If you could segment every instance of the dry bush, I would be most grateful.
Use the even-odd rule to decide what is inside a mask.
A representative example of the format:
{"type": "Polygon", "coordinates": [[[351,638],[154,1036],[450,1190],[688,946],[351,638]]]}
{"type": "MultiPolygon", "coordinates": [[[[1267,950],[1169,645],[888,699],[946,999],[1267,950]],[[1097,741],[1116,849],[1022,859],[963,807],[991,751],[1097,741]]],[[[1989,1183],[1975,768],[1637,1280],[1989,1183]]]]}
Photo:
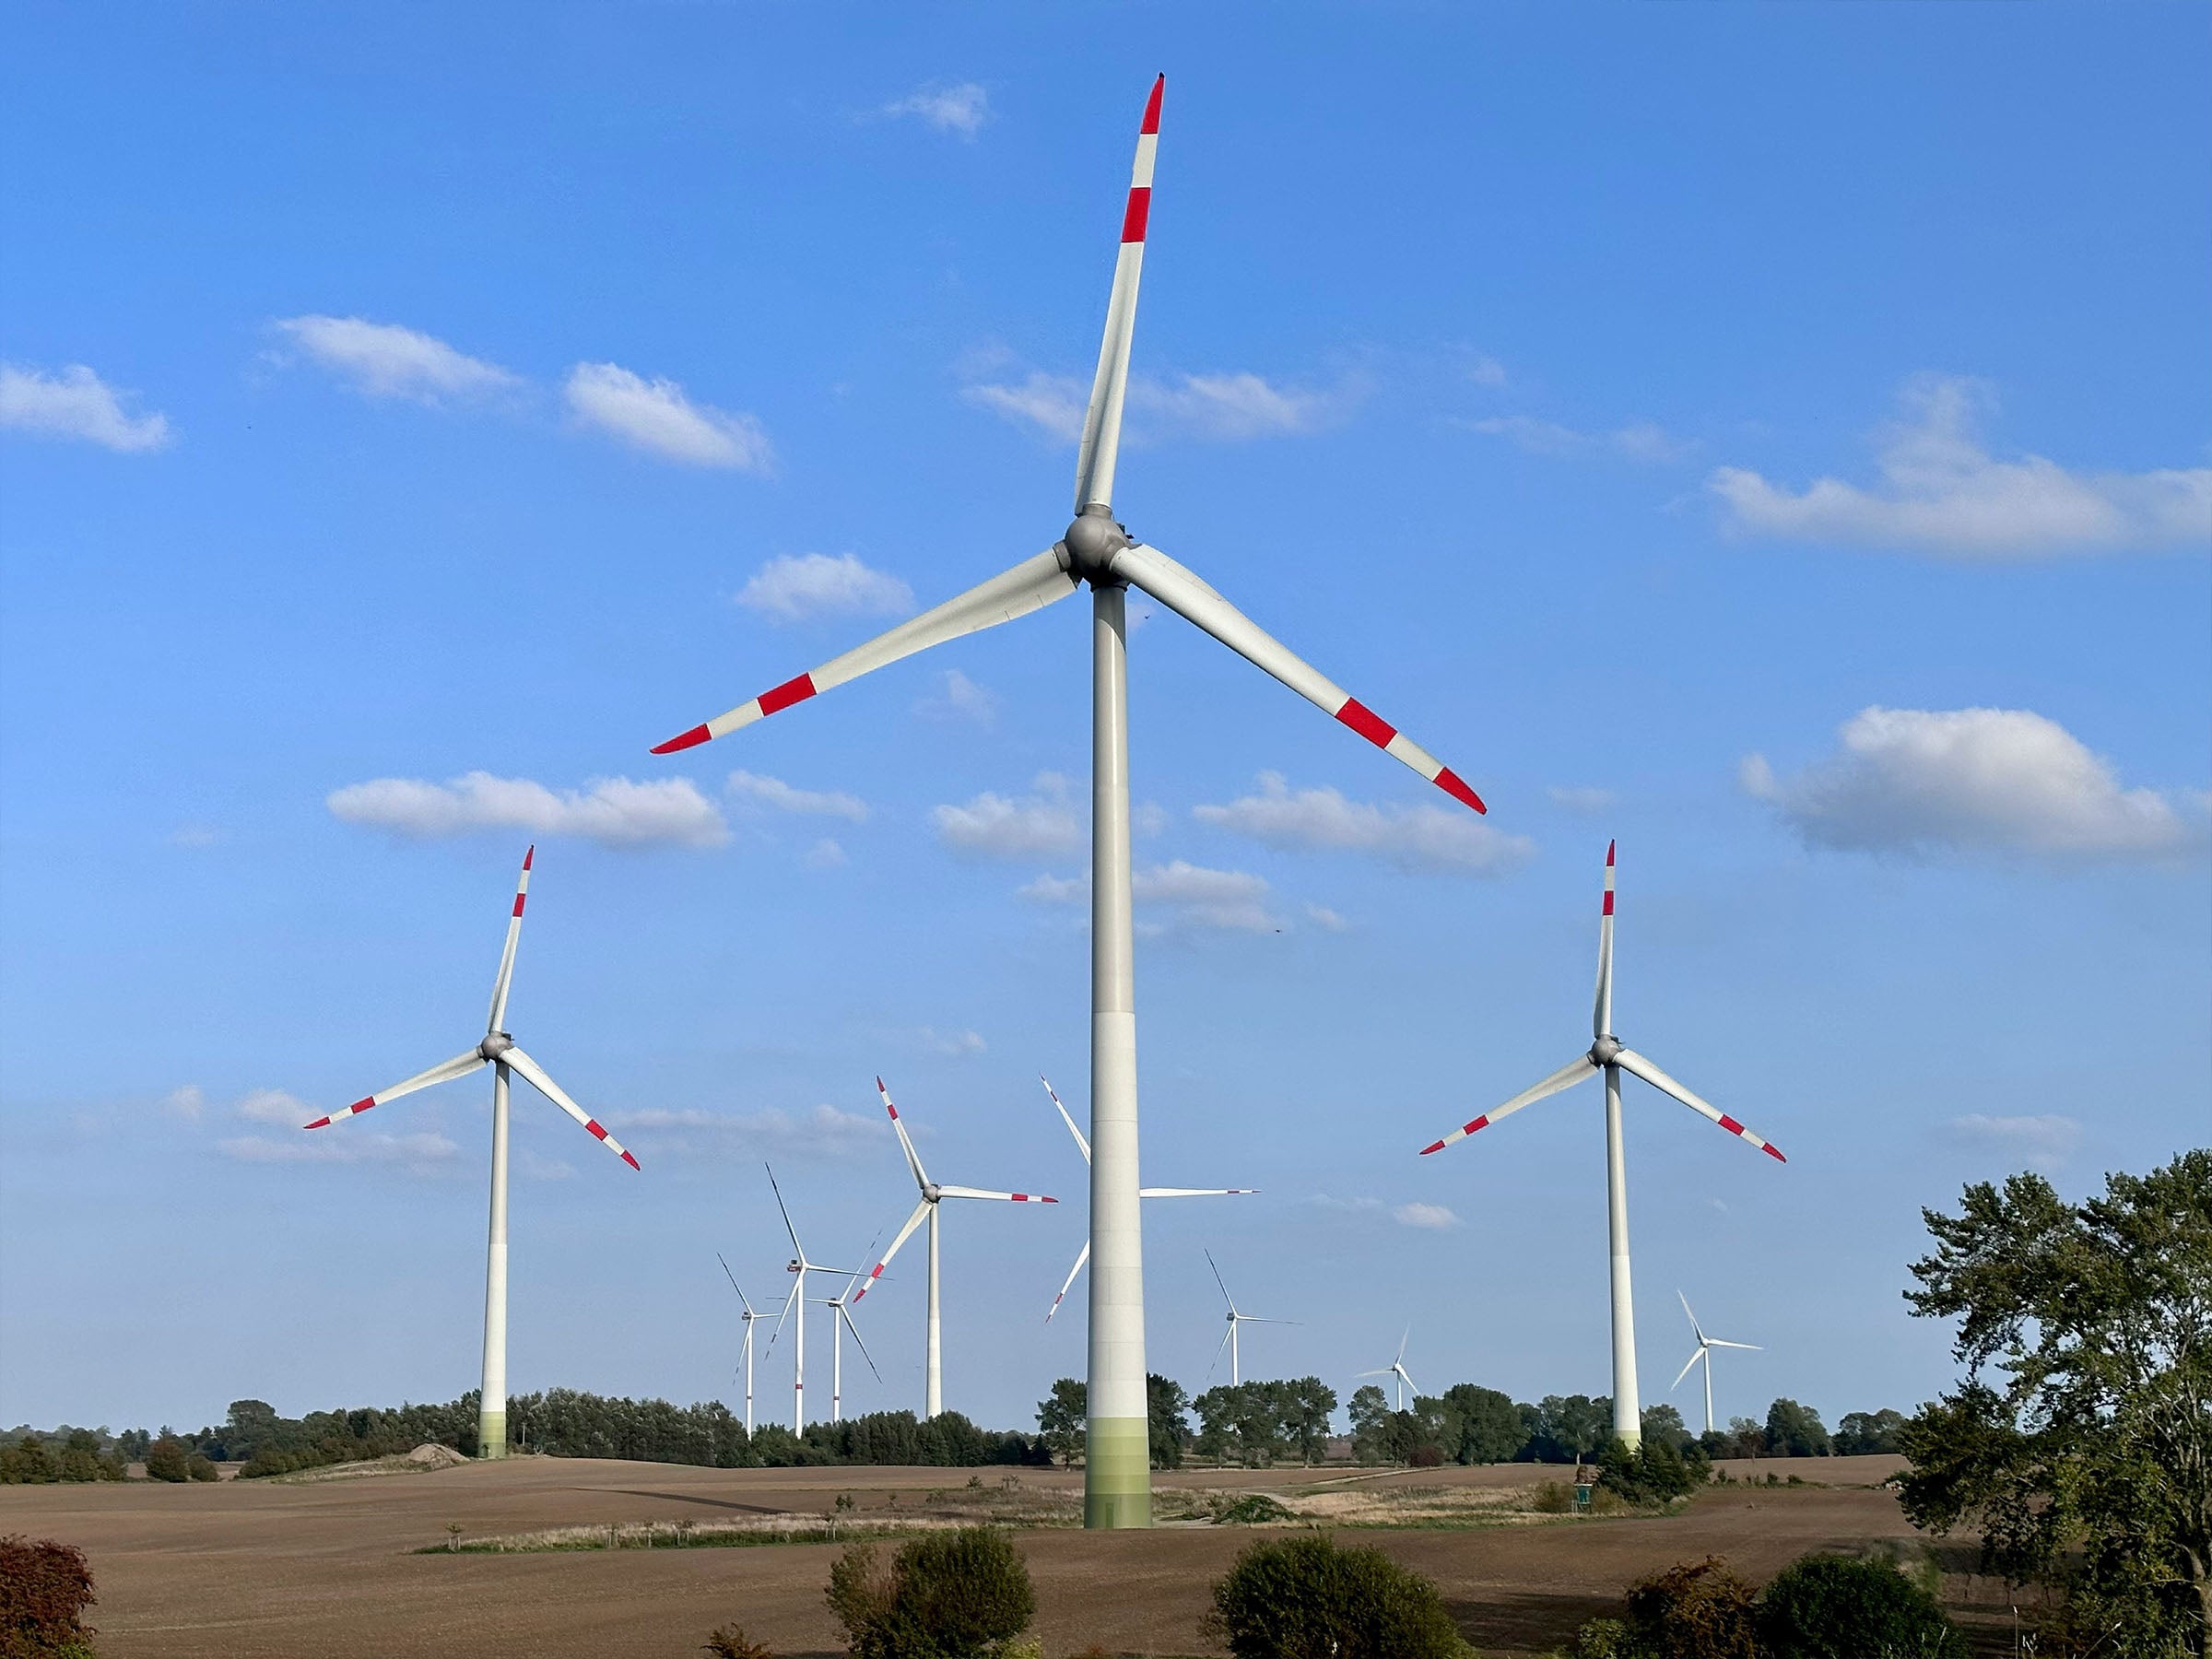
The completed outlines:
{"type": "Polygon", "coordinates": [[[751,1641],[737,1623],[732,1622],[717,1629],[709,1635],[703,1651],[717,1659],[774,1659],[771,1650],[763,1644],[751,1641]]]}
{"type": "Polygon", "coordinates": [[[81,1623],[83,1609],[95,1600],[92,1577],[84,1553],[75,1547],[50,1540],[32,1541],[19,1535],[0,1538],[0,1659],[90,1659],[92,1629],[81,1623]]]}

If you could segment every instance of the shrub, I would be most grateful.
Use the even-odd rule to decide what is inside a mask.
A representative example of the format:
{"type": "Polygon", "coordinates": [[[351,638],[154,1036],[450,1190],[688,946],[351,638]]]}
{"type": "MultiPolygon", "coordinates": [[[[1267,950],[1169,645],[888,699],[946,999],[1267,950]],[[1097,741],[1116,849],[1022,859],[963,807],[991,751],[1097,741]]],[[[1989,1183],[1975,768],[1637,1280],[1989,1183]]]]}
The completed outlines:
{"type": "Polygon", "coordinates": [[[771,1653],[765,1645],[754,1642],[747,1639],[741,1627],[733,1622],[718,1628],[709,1635],[703,1651],[717,1659],[773,1659],[771,1653]]]}
{"type": "Polygon", "coordinates": [[[1295,1518],[1292,1512],[1277,1500],[1264,1494],[1253,1493],[1224,1506],[1213,1518],[1215,1524],[1228,1525],[1236,1524],[1249,1525],[1289,1521],[1295,1518]]]}
{"type": "Polygon", "coordinates": [[[1255,1545],[1242,1553],[1214,1590],[1214,1608],[1206,1621],[1207,1632],[1237,1659],[1469,1659],[1471,1652],[1456,1631],[1433,1584],[1371,1547],[1341,1549],[1327,1536],[1316,1535],[1255,1545]]]}
{"type": "Polygon", "coordinates": [[[80,1621],[84,1608],[95,1600],[92,1577],[81,1549],[50,1540],[32,1541],[19,1535],[0,1538],[0,1659],[36,1659],[40,1656],[90,1655],[88,1638],[95,1632],[80,1621]]]}
{"type": "Polygon", "coordinates": [[[0,1453],[0,1483],[45,1484],[55,1480],[58,1473],[53,1457],[43,1441],[34,1434],[26,1432],[18,1444],[0,1453]]]}
{"type": "Polygon", "coordinates": [[[184,1444],[173,1436],[164,1436],[149,1445],[145,1457],[146,1474],[149,1478],[168,1482],[182,1482],[190,1478],[188,1453],[184,1444]]]}
{"type": "Polygon", "coordinates": [[[1928,1592],[1888,1562],[1818,1554],[1805,1557],[1783,1570],[1767,1587],[1760,1600],[1758,1627],[1774,1659],[1861,1659],[1861,1655],[1890,1653],[1920,1659],[1964,1659],[1963,1641],[1928,1592]]]}
{"type": "Polygon", "coordinates": [[[1035,1613],[1035,1596],[1020,1555],[1002,1534],[986,1527],[971,1527],[918,1537],[901,1547],[885,1571],[869,1546],[853,1547],[833,1566],[826,1595],[832,1611],[845,1629],[854,1659],[993,1659],[1006,1653],[1035,1613]]]}
{"type": "Polygon", "coordinates": [[[187,1458],[186,1470],[188,1479],[197,1482],[212,1482],[220,1479],[219,1472],[213,1462],[203,1454],[195,1453],[187,1458]]]}
{"type": "MultiPolygon", "coordinates": [[[[1710,1557],[1700,1562],[1681,1564],[1633,1584],[1628,1594],[1629,1638],[1636,1652],[1653,1659],[1761,1659],[1754,1594],[1749,1584],[1728,1570],[1719,1558],[1710,1557]]],[[[1852,1659],[1870,1659],[1862,1653],[1852,1659]]]]}

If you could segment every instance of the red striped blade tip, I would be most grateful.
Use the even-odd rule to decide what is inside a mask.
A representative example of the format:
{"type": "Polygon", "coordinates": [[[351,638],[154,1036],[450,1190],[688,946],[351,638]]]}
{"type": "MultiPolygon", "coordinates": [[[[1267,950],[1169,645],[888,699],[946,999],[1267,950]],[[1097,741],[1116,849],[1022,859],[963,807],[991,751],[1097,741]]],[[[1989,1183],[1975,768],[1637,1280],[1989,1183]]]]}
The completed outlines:
{"type": "Polygon", "coordinates": [[[525,872],[531,869],[534,858],[535,847],[533,842],[526,850],[525,858],[523,865],[523,868],[525,872]]]}
{"type": "Polygon", "coordinates": [[[712,735],[707,725],[702,724],[678,735],[653,747],[649,752],[655,755],[664,755],[688,749],[709,741],[712,735]]]}
{"type": "Polygon", "coordinates": [[[1786,1164],[1788,1159],[1775,1147],[1770,1143],[1764,1146],[1762,1149],[1776,1159],[1786,1164]]]}
{"type": "Polygon", "coordinates": [[[1160,112],[1164,90],[1164,72],[1158,75],[1148,98],[1140,132],[1144,135],[1156,135],[1159,131],[1160,112]]]}
{"type": "Polygon", "coordinates": [[[1420,1156],[1428,1156],[1444,1148],[1445,1142],[1441,1139],[1421,1149],[1420,1156]]]}
{"type": "Polygon", "coordinates": [[[329,1117],[325,1116],[303,1125],[305,1130],[312,1130],[329,1125],[333,1120],[329,1117]]]}
{"type": "Polygon", "coordinates": [[[1470,786],[1447,767],[1441,768],[1434,781],[1438,786],[1478,814],[1487,814],[1487,806],[1470,786]]]}
{"type": "Polygon", "coordinates": [[[1617,841],[1609,841],[1606,863],[1609,867],[1614,865],[1616,862],[1617,841]]]}
{"type": "Polygon", "coordinates": [[[622,1159],[634,1170],[639,1170],[641,1173],[641,1168],[634,1155],[626,1149],[620,1155],[622,1159]]]}

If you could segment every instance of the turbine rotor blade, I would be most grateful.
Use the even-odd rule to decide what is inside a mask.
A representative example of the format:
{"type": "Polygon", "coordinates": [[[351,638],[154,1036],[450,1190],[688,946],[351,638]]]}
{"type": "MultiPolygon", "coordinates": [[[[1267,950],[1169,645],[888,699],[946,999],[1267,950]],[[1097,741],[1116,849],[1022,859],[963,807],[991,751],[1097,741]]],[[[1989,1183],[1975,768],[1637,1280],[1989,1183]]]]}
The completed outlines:
{"type": "Polygon", "coordinates": [[[1422,1156],[1432,1154],[1498,1121],[1502,1117],[1569,1087],[1594,1074],[1599,1069],[1586,1053],[1538,1083],[1422,1149],[1422,1156]]]}
{"type": "Polygon", "coordinates": [[[622,1147],[597,1120],[585,1112],[556,1084],[541,1066],[518,1047],[511,1047],[499,1055],[500,1061],[521,1074],[540,1091],[634,1170],[641,1168],[635,1157],[622,1147]]]}
{"type": "Polygon", "coordinates": [[[1783,1162],[1788,1161],[1779,1149],[1680,1084],[1646,1057],[1631,1050],[1623,1049],[1615,1056],[1614,1063],[1715,1123],[1724,1129],[1783,1162]]]}
{"type": "Polygon", "coordinates": [[[717,1252],[717,1260],[723,1266],[735,1292],[738,1295],[741,1304],[745,1310],[745,1317],[748,1320],[755,1316],[750,1304],[735,1277],[724,1258],[717,1252]]]}
{"type": "Polygon", "coordinates": [[[1041,1073],[1039,1077],[1053,1104],[1078,1147],[1087,1164],[1090,1161],[1091,1151],[1088,1140],[1078,1127],[1049,1082],[1041,1073]]]}
{"type": "Polygon", "coordinates": [[[924,1198],[920,1201],[894,1238],[890,1246],[865,1277],[865,1281],[852,1291],[852,1302],[856,1305],[873,1287],[906,1241],[920,1225],[932,1207],[930,1201],[924,1198]]]}
{"type": "Polygon", "coordinates": [[[1139,1198],[1171,1198],[1218,1195],[1247,1195],[1256,1194],[1260,1189],[1198,1189],[1163,1187],[1159,1188],[1139,1188],[1139,1198]]]}
{"type": "Polygon", "coordinates": [[[1694,1351],[1669,1386],[1669,1392],[1677,1387],[1704,1355],[1705,1351],[1704,1346],[1700,1344],[1700,1347],[1694,1351]]]}
{"type": "Polygon", "coordinates": [[[1003,1201],[1026,1204],[1056,1204],[1060,1201],[1056,1197],[1040,1194],[979,1189],[951,1185],[939,1185],[937,1191],[940,1197],[964,1199],[1003,1201]]]}
{"type": "Polygon", "coordinates": [[[500,1030],[504,1019],[535,852],[534,843],[527,849],[522,865],[491,1001],[487,1035],[500,1030]]]}
{"type": "Polygon", "coordinates": [[[797,1297],[799,1287],[798,1276],[794,1276],[793,1287],[787,1295],[768,1345],[768,1349],[771,1353],[797,1297]]]}
{"type": "Polygon", "coordinates": [[[897,1110],[888,1094],[882,1078],[878,1076],[876,1080],[879,1094],[887,1109],[918,1188],[927,1188],[929,1182],[923,1165],[897,1110]]]}
{"type": "Polygon", "coordinates": [[[1677,1294],[1699,1342],[1701,1346],[1706,1339],[1687,1300],[1686,1294],[1678,1289],[1677,1294]]]}
{"type": "Polygon", "coordinates": [[[1230,1312],[1232,1320],[1237,1316],[1236,1307],[1218,1271],[1218,1265],[1211,1257],[1209,1249],[1204,1253],[1230,1312]]]}
{"type": "Polygon", "coordinates": [[[1750,1345],[1719,1339],[1707,1339],[1705,1346],[1712,1347],[1720,1347],[1749,1351],[1763,1351],[1759,1345],[1750,1345]]]}
{"type": "Polygon", "coordinates": [[[1617,841],[1608,841],[1602,903],[1598,970],[1594,1007],[1594,1037],[1601,1038],[1608,1034],[1612,1021],[1612,979],[1614,948],[1615,865],[1617,841]]]}
{"type": "Polygon", "coordinates": [[[1111,507],[1152,183],[1165,75],[1161,75],[1150,91],[1138,137],[1100,351],[1079,449],[1074,507],[1079,515],[1088,506],[1111,507]]]}
{"type": "Polygon", "coordinates": [[[814,696],[933,645],[1017,618],[1073,593],[1078,584],[1056,550],[1047,550],[819,666],[653,747],[654,755],[677,752],[728,734],[814,696]]]}
{"type": "Polygon", "coordinates": [[[1051,1309],[1046,1317],[1046,1324],[1051,1323],[1068,1290],[1088,1262],[1090,1252],[1089,1242],[1086,1241],[1075,1263],[1054,1299],[1051,1309]]]}
{"type": "Polygon", "coordinates": [[[878,1382],[882,1381],[881,1374],[852,1317],[850,1309],[841,1300],[836,1305],[838,1316],[843,1320],[846,1328],[853,1337],[869,1367],[878,1382]]]}
{"type": "Polygon", "coordinates": [[[1140,543],[1123,547],[1112,557],[1112,571],[1231,649],[1478,814],[1488,810],[1474,790],[1431,754],[1378,716],[1265,631],[1201,579],[1154,547],[1140,543]]]}
{"type": "Polygon", "coordinates": [[[324,1127],[422,1088],[465,1075],[487,1063],[479,1050],[473,1049],[386,1088],[303,1125],[310,1130],[324,1127]]]}
{"type": "Polygon", "coordinates": [[[803,1266],[807,1266],[803,1247],[799,1241],[786,1206],[781,1196],[780,1186],[772,1173],[772,1166],[764,1163],[779,1208],[794,1248],[794,1253],[803,1266]]]}

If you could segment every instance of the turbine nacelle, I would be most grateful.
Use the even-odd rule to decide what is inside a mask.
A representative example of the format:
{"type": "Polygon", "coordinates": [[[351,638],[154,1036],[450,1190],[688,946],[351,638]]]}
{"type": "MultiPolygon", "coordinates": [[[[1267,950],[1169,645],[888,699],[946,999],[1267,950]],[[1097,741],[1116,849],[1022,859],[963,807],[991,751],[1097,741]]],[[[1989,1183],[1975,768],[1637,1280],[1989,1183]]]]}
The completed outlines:
{"type": "MultiPolygon", "coordinates": [[[[1096,584],[1111,577],[1111,565],[1115,555],[1134,544],[1124,527],[1114,521],[1109,508],[1094,504],[1087,507],[1070,524],[1061,542],[1071,572],[1096,584]]],[[[1109,583],[1119,586],[1118,578],[1109,583]]]]}
{"type": "Polygon", "coordinates": [[[933,1205],[938,1203],[942,1196],[942,1188],[935,1182],[926,1182],[921,1186],[921,1194],[924,1201],[933,1205]]]}
{"type": "Polygon", "coordinates": [[[1588,1052],[1588,1056],[1592,1064],[1601,1067],[1613,1064],[1625,1046],[1618,1038],[1606,1032],[1598,1036],[1588,1052]]]}
{"type": "Polygon", "coordinates": [[[479,1044],[477,1051],[483,1060],[489,1062],[495,1061],[516,1045],[511,1034],[503,1031],[494,1031],[488,1034],[479,1044]]]}

